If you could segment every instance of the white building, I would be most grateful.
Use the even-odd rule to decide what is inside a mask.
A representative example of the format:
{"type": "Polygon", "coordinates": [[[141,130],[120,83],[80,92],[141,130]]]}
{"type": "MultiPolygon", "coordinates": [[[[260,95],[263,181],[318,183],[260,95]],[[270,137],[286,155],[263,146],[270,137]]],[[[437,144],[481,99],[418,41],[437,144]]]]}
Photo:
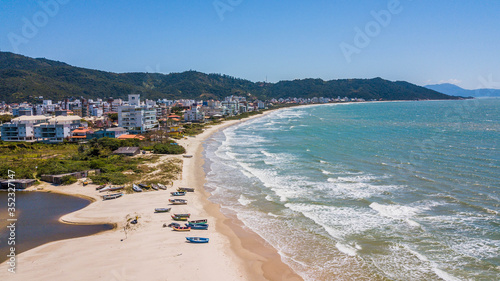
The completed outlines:
{"type": "Polygon", "coordinates": [[[36,115],[34,116],[21,116],[13,119],[8,123],[4,123],[1,128],[1,139],[4,141],[35,141],[34,130],[34,126],[38,124],[47,122],[51,118],[44,116],[36,115]]]}
{"type": "Polygon", "coordinates": [[[34,126],[34,138],[38,141],[49,143],[54,143],[63,142],[64,139],[70,136],[72,131],[80,127],[86,127],[87,124],[81,122],[81,117],[77,116],[58,116],[56,117],[50,118],[47,122],[38,124],[34,126]]]}
{"type": "Polygon", "coordinates": [[[140,99],[140,95],[129,95],[129,100],[128,105],[118,107],[118,122],[119,126],[124,128],[128,130],[133,133],[143,133],[151,130],[158,126],[158,122],[156,116],[156,108],[153,107],[141,106],[140,99]]]}
{"type": "Polygon", "coordinates": [[[184,116],[184,120],[187,122],[204,122],[205,120],[205,113],[199,110],[200,109],[196,106],[194,106],[190,109],[185,111],[184,116]]]}

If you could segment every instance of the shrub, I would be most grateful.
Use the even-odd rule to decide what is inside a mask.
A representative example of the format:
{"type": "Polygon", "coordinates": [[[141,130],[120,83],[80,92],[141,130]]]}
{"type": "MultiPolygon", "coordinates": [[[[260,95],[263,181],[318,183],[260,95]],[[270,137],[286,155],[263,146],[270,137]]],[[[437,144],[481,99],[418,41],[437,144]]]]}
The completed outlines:
{"type": "Polygon", "coordinates": [[[62,185],[69,185],[74,183],[77,182],[77,178],[73,176],[68,175],[61,177],[62,183],[62,185]]]}
{"type": "Polygon", "coordinates": [[[154,147],[154,153],[157,154],[182,154],[186,152],[185,148],[179,145],[173,144],[156,144],[154,147]]]}

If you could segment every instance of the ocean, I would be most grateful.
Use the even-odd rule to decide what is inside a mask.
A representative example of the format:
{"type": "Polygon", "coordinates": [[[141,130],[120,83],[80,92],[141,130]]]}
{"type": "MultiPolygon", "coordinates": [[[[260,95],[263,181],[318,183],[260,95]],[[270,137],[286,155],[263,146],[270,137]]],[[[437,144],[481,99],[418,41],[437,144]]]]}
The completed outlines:
{"type": "Polygon", "coordinates": [[[206,188],[212,193],[210,200],[222,205],[222,212],[236,215],[246,227],[257,233],[279,252],[283,260],[306,280],[499,280],[500,269],[500,99],[476,99],[455,101],[385,102],[317,105],[288,108],[228,128],[215,134],[204,143],[205,170],[207,174],[206,188]]]}

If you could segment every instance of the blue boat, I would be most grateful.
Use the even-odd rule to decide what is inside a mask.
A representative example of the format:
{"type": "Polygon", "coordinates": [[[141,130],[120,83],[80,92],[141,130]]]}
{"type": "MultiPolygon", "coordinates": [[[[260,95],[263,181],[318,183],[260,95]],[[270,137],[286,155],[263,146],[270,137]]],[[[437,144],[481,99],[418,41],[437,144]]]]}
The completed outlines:
{"type": "Polygon", "coordinates": [[[171,195],[174,196],[183,196],[187,193],[185,192],[171,192],[171,195]]]}
{"type": "Polygon", "coordinates": [[[189,224],[184,224],[188,227],[189,227],[194,230],[207,230],[209,225],[207,224],[191,224],[187,223],[189,224]]]}
{"type": "Polygon", "coordinates": [[[209,242],[209,238],[197,237],[186,237],[187,240],[191,243],[207,243],[209,242]]]}

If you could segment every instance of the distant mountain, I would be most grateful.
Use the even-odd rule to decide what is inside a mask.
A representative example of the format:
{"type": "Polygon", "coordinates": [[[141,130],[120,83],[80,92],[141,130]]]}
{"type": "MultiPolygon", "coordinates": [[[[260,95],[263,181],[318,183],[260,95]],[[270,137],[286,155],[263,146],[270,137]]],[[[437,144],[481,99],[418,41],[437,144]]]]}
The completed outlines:
{"type": "Polygon", "coordinates": [[[445,94],[453,96],[470,97],[500,97],[500,89],[487,89],[467,90],[453,84],[444,83],[442,84],[427,85],[423,87],[445,94]]]}
{"type": "Polygon", "coordinates": [[[237,95],[266,100],[273,98],[280,98],[295,97],[300,98],[325,97],[332,98],[341,97],[390,100],[446,99],[457,99],[457,98],[403,81],[392,82],[381,78],[367,79],[346,79],[325,81],[320,79],[304,79],[274,83],[254,82],[225,75],[217,74],[206,74],[194,71],[188,71],[181,73],[162,74],[154,73],[114,73],[71,66],[65,63],[41,58],[36,59],[7,52],[0,52],[0,101],[11,102],[36,101],[40,95],[45,99],[59,100],[70,97],[99,98],[127,98],[127,94],[140,93],[143,98],[154,99],[162,98],[171,99],[221,99],[230,95],[237,95]]]}

